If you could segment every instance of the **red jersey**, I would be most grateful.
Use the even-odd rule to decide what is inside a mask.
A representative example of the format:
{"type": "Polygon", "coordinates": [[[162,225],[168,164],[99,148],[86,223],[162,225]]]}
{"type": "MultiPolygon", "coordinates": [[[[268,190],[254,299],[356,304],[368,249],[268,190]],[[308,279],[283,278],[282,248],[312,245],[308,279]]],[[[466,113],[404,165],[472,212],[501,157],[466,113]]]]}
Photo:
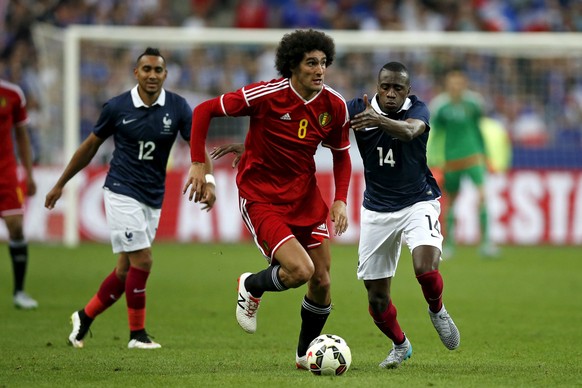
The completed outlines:
{"type": "Polygon", "coordinates": [[[26,124],[28,120],[26,108],[26,100],[23,91],[18,85],[0,79],[0,171],[2,171],[2,181],[11,180],[15,181],[16,177],[17,161],[15,154],[13,138],[13,127],[26,124]]]}
{"type": "Polygon", "coordinates": [[[250,125],[245,141],[245,149],[238,167],[237,184],[241,197],[251,201],[278,203],[293,202],[316,187],[314,155],[319,144],[332,149],[347,152],[350,146],[349,137],[349,116],[344,98],[337,92],[325,85],[315,97],[308,101],[304,100],[292,87],[288,78],[281,78],[266,82],[258,82],[221,96],[221,106],[226,116],[250,116],[250,125]]]}

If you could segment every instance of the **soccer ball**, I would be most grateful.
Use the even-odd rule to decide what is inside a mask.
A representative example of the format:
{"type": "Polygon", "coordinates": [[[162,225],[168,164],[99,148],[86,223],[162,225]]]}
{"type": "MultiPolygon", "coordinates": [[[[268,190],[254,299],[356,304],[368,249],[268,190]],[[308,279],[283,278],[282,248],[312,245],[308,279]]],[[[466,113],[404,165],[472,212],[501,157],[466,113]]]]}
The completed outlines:
{"type": "Polygon", "coordinates": [[[337,335],[323,334],[314,339],[310,344],[306,355],[309,368],[312,373],[316,375],[341,375],[347,371],[351,364],[351,351],[345,340],[337,335]]]}

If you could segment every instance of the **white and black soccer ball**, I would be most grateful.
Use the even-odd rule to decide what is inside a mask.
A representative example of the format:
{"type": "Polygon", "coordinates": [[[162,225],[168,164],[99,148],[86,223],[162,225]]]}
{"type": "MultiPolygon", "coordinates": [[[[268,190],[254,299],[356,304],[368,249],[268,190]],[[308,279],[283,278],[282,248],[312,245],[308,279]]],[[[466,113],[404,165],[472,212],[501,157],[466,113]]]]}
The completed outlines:
{"type": "Polygon", "coordinates": [[[327,334],[322,334],[313,340],[310,344],[306,354],[309,370],[316,375],[341,375],[349,369],[352,360],[351,351],[345,340],[337,335],[327,334]]]}

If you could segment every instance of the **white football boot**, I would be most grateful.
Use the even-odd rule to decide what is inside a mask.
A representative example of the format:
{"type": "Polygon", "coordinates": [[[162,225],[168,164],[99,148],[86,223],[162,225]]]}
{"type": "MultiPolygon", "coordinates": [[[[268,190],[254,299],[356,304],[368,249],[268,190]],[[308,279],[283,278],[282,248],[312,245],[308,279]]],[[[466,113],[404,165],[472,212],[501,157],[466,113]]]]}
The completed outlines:
{"type": "Polygon", "coordinates": [[[78,311],[75,311],[71,316],[70,320],[73,328],[68,338],[69,344],[75,348],[84,348],[84,338],[88,331],[89,331],[89,327],[85,327],[83,324],[78,311]]]}
{"type": "Polygon", "coordinates": [[[460,343],[460,334],[454,322],[448,313],[443,305],[441,309],[438,313],[434,313],[428,310],[430,318],[442,342],[448,350],[453,350],[459,347],[460,343]]]}
{"type": "Polygon", "coordinates": [[[404,361],[411,357],[412,353],[412,348],[411,344],[406,336],[403,344],[397,345],[393,345],[393,347],[388,354],[385,360],[378,365],[382,368],[390,369],[396,368],[404,361]]]}
{"type": "Polygon", "coordinates": [[[257,326],[257,312],[261,299],[252,296],[246,289],[244,284],[246,279],[253,273],[243,273],[238,280],[238,297],[236,311],[236,317],[239,325],[244,331],[251,334],[255,333],[257,326]]]}
{"type": "Polygon", "coordinates": [[[14,304],[16,308],[28,310],[31,309],[36,309],[38,306],[38,302],[29,296],[26,292],[22,291],[18,291],[14,294],[13,299],[14,304]]]}

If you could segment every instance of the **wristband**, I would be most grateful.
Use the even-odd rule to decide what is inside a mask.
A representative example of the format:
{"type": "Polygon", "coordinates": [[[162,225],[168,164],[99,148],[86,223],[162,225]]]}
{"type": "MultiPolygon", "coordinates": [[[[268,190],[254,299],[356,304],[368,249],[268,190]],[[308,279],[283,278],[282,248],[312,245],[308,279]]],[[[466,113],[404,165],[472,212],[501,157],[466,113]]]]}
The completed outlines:
{"type": "Polygon", "coordinates": [[[211,174],[206,174],[205,177],[206,183],[209,184],[214,184],[212,185],[216,186],[216,184],[214,176],[211,174]]]}

